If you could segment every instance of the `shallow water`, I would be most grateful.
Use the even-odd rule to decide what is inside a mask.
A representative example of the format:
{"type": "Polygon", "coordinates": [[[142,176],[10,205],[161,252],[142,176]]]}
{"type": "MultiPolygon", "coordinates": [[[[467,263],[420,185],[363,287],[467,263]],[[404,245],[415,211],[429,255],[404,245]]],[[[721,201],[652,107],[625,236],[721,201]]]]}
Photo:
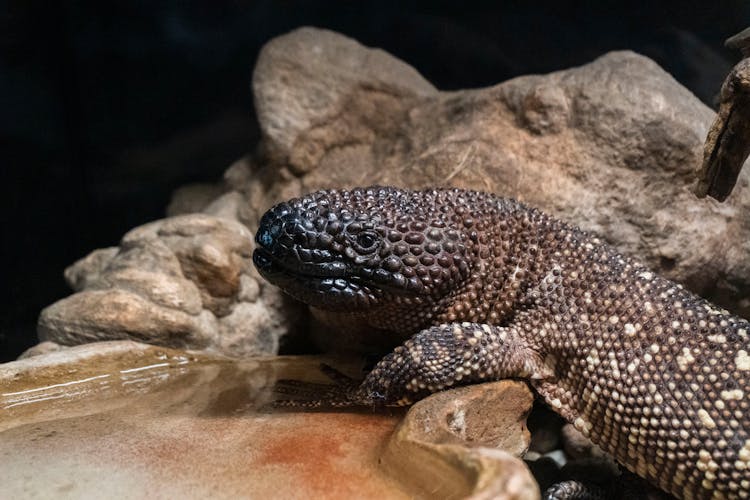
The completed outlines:
{"type": "Polygon", "coordinates": [[[175,351],[153,349],[136,356],[115,356],[34,369],[34,378],[28,377],[23,365],[8,376],[12,363],[5,366],[5,377],[0,380],[0,498],[240,498],[405,498],[411,496],[379,466],[380,452],[402,415],[366,412],[311,412],[268,410],[267,402],[274,398],[273,385],[278,378],[325,381],[317,369],[320,358],[279,358],[242,362],[199,358],[175,351]]]}

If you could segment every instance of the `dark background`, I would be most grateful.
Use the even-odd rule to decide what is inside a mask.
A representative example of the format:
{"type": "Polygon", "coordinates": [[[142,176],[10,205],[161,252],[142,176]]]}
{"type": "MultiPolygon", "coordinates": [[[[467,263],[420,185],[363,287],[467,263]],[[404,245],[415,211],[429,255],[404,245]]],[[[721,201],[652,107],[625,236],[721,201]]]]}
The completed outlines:
{"type": "Polygon", "coordinates": [[[69,293],[62,277],[62,269],[95,248],[114,245],[127,229],[162,216],[172,190],[183,183],[217,180],[232,161],[252,149],[258,138],[250,89],[251,72],[260,46],[269,39],[304,24],[337,30],[371,46],[379,46],[410,63],[441,90],[490,85],[521,74],[551,71],[582,64],[612,49],[631,49],[651,57],[710,106],[726,73],[740,56],[723,48],[723,40],[750,25],[750,2],[743,0],[720,2],[648,2],[636,7],[629,2],[551,3],[533,2],[380,1],[376,2],[247,1],[9,2],[0,0],[0,205],[3,232],[0,283],[0,361],[9,360],[36,342],[35,323],[40,309],[69,293]]]}

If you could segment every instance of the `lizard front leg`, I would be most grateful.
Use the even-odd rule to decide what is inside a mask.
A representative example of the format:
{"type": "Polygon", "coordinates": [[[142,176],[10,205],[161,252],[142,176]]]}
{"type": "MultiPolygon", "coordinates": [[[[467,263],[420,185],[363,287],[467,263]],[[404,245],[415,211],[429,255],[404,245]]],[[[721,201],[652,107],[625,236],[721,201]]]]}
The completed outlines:
{"type": "Polygon", "coordinates": [[[508,378],[541,378],[545,376],[544,367],[536,353],[525,345],[515,328],[465,322],[434,326],[419,332],[380,361],[367,376],[361,385],[348,394],[349,399],[356,404],[398,406],[409,404],[430,394],[452,386],[508,378]]]}

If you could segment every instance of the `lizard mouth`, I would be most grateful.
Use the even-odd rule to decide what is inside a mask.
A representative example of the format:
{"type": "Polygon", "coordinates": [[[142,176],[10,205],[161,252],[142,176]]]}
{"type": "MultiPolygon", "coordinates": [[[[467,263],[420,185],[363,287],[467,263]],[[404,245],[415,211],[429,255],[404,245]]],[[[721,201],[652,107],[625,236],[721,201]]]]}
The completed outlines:
{"type": "Polygon", "coordinates": [[[381,293],[378,289],[366,285],[360,277],[353,274],[344,262],[336,260],[314,263],[305,263],[295,259],[281,259],[265,248],[257,247],[253,254],[253,261],[260,274],[271,283],[281,288],[284,292],[301,301],[310,305],[324,309],[333,310],[347,309],[371,306],[381,293]]]}
{"type": "Polygon", "coordinates": [[[329,255],[323,262],[305,262],[298,258],[284,259],[277,256],[267,249],[262,247],[257,247],[253,254],[253,261],[257,269],[261,272],[265,272],[271,274],[281,273],[300,277],[301,278],[341,278],[346,277],[349,271],[345,263],[339,260],[336,260],[329,255]]]}

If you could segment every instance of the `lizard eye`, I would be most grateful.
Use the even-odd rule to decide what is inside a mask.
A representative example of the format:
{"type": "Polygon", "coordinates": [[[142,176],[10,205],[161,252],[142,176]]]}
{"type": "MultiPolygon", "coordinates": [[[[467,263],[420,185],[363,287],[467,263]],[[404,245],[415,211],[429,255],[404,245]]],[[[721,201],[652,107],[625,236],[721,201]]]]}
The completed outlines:
{"type": "Polygon", "coordinates": [[[362,232],[357,235],[356,241],[361,250],[366,251],[373,250],[376,245],[378,241],[377,235],[371,232],[362,232]]]}

